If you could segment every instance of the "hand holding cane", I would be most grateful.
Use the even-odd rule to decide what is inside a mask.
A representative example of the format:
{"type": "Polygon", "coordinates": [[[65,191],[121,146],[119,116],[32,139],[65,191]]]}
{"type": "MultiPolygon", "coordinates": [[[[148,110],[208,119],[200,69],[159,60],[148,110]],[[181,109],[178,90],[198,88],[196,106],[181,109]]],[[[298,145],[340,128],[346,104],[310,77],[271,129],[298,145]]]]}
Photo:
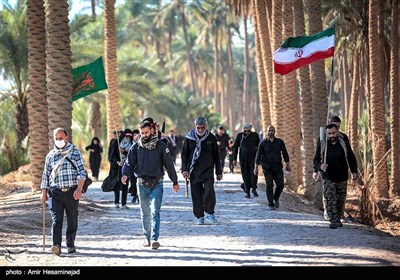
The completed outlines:
{"type": "Polygon", "coordinates": [[[188,198],[188,181],[187,177],[184,177],[185,181],[185,197],[188,198]]]}

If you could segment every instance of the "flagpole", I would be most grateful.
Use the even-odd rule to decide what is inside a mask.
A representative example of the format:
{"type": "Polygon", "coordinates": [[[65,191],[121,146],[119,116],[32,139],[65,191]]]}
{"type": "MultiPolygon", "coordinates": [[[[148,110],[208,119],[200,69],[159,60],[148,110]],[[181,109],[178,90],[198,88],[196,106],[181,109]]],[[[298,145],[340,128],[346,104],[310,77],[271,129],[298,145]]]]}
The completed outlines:
{"type": "MultiPolygon", "coordinates": [[[[333,87],[333,80],[334,62],[334,56],[332,56],[331,65],[331,76],[329,92],[328,99],[327,119],[326,123],[330,122],[329,121],[329,115],[331,99],[333,87]]],[[[325,147],[324,154],[323,163],[326,164],[327,146],[328,138],[326,134],[325,136],[325,147]]]]}

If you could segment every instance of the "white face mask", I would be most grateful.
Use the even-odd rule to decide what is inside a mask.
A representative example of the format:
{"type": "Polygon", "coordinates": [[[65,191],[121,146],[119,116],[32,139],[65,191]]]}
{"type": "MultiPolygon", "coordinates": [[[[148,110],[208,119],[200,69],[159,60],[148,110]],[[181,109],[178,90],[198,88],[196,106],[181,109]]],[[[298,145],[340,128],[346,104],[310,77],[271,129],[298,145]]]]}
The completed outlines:
{"type": "Polygon", "coordinates": [[[55,144],[56,147],[61,149],[61,148],[65,147],[66,143],[65,140],[55,140],[54,144],[55,144]]]}

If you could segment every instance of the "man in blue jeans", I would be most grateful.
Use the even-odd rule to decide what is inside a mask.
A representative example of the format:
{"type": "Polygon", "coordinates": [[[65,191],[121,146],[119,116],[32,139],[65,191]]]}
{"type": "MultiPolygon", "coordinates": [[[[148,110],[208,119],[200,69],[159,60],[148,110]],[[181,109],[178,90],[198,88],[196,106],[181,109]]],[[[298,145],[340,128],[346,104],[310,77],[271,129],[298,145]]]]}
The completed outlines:
{"type": "Polygon", "coordinates": [[[143,232],[146,238],[145,246],[151,246],[152,249],[158,249],[160,245],[158,241],[160,225],[160,214],[163,192],[163,186],[164,166],[166,169],[169,177],[173,183],[173,191],[178,193],[179,187],[177,177],[173,162],[166,144],[160,140],[157,136],[152,133],[152,123],[145,121],[140,124],[140,130],[141,138],[133,145],[123,166],[121,182],[125,185],[128,178],[132,176],[136,176],[138,189],[141,212],[141,216],[143,232]]]}

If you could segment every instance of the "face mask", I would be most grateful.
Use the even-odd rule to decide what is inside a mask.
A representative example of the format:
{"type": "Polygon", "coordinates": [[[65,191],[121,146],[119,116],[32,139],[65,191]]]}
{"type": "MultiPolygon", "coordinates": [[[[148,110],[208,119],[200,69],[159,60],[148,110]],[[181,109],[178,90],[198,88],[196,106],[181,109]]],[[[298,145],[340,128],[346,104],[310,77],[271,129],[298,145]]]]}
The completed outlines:
{"type": "Polygon", "coordinates": [[[61,149],[62,148],[66,145],[65,140],[55,140],[54,144],[55,144],[56,147],[61,149]]]}

